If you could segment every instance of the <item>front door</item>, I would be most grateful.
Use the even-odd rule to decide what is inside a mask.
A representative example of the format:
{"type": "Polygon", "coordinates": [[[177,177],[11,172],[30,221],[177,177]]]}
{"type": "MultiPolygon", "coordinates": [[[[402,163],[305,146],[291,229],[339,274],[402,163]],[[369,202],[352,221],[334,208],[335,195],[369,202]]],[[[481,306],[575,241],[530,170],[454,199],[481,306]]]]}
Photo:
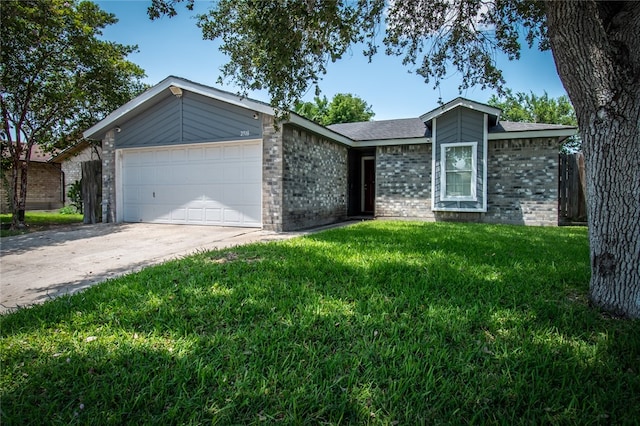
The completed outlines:
{"type": "Polygon", "coordinates": [[[375,161],[374,157],[363,157],[362,162],[362,171],[363,176],[362,181],[363,186],[362,191],[362,213],[374,213],[375,197],[375,161]]]}

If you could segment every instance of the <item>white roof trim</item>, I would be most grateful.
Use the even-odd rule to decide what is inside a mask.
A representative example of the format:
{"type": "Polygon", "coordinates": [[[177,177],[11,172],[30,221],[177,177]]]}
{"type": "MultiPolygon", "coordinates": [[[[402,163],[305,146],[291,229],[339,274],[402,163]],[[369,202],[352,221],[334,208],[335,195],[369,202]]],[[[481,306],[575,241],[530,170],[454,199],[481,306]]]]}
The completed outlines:
{"type": "Polygon", "coordinates": [[[117,121],[130,113],[145,103],[151,100],[172,86],[244,108],[270,115],[274,115],[274,109],[267,105],[247,98],[243,98],[237,95],[206,86],[173,76],[170,76],[163,80],[159,83],[117,109],[102,120],[84,132],[83,136],[88,139],[102,139],[101,133],[106,132],[110,127],[114,126],[117,121]]]}
{"type": "Polygon", "coordinates": [[[459,97],[451,101],[420,116],[420,118],[423,122],[427,122],[439,116],[460,106],[495,116],[498,120],[501,113],[501,109],[470,100],[460,97],[459,97]]]}
{"type": "Polygon", "coordinates": [[[432,138],[422,137],[415,138],[389,139],[370,140],[358,141],[354,141],[353,146],[356,147],[370,147],[385,146],[404,145],[427,144],[432,142],[432,138]]]}
{"type": "Polygon", "coordinates": [[[577,133],[577,128],[568,128],[566,129],[552,129],[540,130],[518,131],[492,133],[488,133],[488,140],[522,139],[542,138],[551,137],[559,137],[564,138],[572,136],[577,133]]]}
{"type": "Polygon", "coordinates": [[[290,112],[289,117],[288,123],[294,124],[332,140],[349,146],[354,146],[354,141],[349,138],[345,136],[335,132],[325,127],[303,117],[293,112],[290,112]]]}

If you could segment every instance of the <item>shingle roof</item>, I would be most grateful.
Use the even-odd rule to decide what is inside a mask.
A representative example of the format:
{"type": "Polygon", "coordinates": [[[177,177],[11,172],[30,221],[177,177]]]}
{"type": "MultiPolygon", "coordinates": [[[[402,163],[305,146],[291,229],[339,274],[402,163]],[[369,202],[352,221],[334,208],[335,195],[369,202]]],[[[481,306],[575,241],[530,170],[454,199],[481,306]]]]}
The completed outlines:
{"type": "Polygon", "coordinates": [[[575,129],[575,126],[562,125],[556,124],[534,123],[516,122],[504,121],[500,121],[496,125],[489,128],[489,133],[521,132],[528,131],[554,130],[567,129],[575,129]]]}
{"type": "MultiPolygon", "coordinates": [[[[335,132],[346,136],[355,141],[387,140],[392,139],[403,139],[431,137],[431,129],[426,126],[420,118],[409,118],[407,119],[401,119],[337,124],[326,126],[330,129],[335,132]]],[[[576,129],[572,126],[540,123],[529,123],[502,121],[496,125],[489,128],[488,134],[534,131],[576,129]]]]}
{"type": "MultiPolygon", "coordinates": [[[[55,156],[57,151],[51,152],[47,152],[42,149],[38,144],[34,144],[31,153],[30,158],[30,162],[46,163],[46,162],[50,161],[53,156],[55,156]]],[[[25,157],[26,153],[24,150],[20,158],[22,162],[25,157]]],[[[9,155],[8,151],[3,151],[3,156],[8,157],[9,155]]]]}
{"type": "Polygon", "coordinates": [[[418,118],[409,118],[405,119],[400,119],[337,124],[326,126],[331,130],[357,141],[396,139],[419,138],[430,137],[430,131],[422,121],[418,118]]]}

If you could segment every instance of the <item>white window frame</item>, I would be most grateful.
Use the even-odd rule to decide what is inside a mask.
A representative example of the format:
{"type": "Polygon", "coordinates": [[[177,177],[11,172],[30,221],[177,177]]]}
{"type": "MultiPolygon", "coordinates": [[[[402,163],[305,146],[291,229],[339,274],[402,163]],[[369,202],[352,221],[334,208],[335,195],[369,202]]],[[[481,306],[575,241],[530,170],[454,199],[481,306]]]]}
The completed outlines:
{"type": "Polygon", "coordinates": [[[440,201],[477,201],[477,148],[478,142],[459,142],[457,143],[445,143],[440,146],[440,201]],[[471,189],[471,196],[446,196],[446,149],[454,147],[469,147],[470,146],[472,150],[471,189]]]}

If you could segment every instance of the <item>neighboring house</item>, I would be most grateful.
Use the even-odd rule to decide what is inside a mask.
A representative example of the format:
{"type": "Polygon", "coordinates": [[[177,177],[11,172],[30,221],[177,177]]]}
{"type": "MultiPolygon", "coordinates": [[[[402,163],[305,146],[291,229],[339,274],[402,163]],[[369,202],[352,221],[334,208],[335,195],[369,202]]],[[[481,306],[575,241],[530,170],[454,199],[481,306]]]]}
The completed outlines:
{"type": "MultiPolygon", "coordinates": [[[[63,175],[60,165],[51,162],[53,155],[42,151],[37,145],[33,147],[28,168],[26,210],[53,210],[61,208],[64,202],[63,181],[63,175]]],[[[10,208],[8,195],[11,190],[3,181],[0,185],[0,211],[3,213],[10,212],[10,208]]],[[[5,171],[9,185],[11,177],[11,170],[5,171]]]]}
{"type": "Polygon", "coordinates": [[[558,225],[558,152],[561,141],[577,131],[569,126],[501,122],[499,109],[462,98],[458,98],[418,118],[341,124],[325,127],[292,113],[288,121],[274,125],[274,110],[267,104],[175,77],[169,77],[115,111],[84,133],[85,138],[102,141],[103,181],[103,220],[109,222],[147,222],[258,227],[275,231],[295,230],[336,222],[351,216],[432,220],[454,220],[541,225],[558,225]]]}
{"type": "MultiPolygon", "coordinates": [[[[65,149],[51,159],[51,162],[60,165],[64,179],[64,194],[68,196],[69,190],[74,183],[82,179],[82,173],[81,164],[86,161],[101,160],[101,154],[102,150],[100,144],[91,143],[85,139],[65,149]]],[[[65,205],[70,205],[70,200],[65,196],[65,205]]]]}

